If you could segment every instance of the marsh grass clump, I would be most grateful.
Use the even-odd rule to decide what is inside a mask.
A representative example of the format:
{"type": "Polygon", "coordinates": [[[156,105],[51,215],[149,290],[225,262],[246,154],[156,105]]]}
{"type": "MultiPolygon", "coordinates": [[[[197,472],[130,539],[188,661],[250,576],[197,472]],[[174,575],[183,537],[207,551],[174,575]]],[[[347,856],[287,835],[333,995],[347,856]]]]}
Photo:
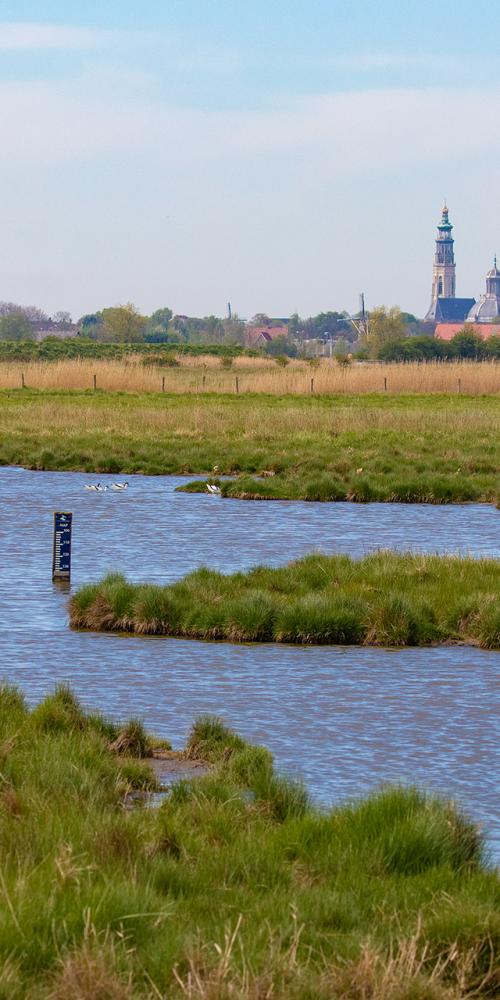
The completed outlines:
{"type": "Polygon", "coordinates": [[[232,641],[259,642],[272,641],[276,609],[276,600],[266,593],[257,590],[253,590],[248,593],[243,593],[240,597],[228,602],[225,613],[225,636],[232,641]]]}
{"type": "Polygon", "coordinates": [[[137,719],[132,719],[121,728],[114,739],[110,744],[110,749],[114,752],[119,754],[137,758],[143,758],[152,756],[152,750],[143,723],[137,719]]]}
{"type": "Polygon", "coordinates": [[[170,586],[134,585],[115,575],[73,597],[69,608],[72,627],[117,630],[239,642],[285,642],[301,644],[375,645],[397,647],[459,641],[487,648],[500,648],[500,621],[497,595],[500,591],[500,564],[494,560],[377,551],[361,559],[313,554],[280,568],[260,566],[246,572],[226,576],[203,567],[170,586]]]}
{"type": "Polygon", "coordinates": [[[357,645],[364,641],[366,630],[364,622],[367,614],[367,606],[359,599],[333,595],[325,595],[314,592],[285,605],[277,620],[275,636],[278,642],[349,645],[357,645]]]}
{"type": "Polygon", "coordinates": [[[188,756],[206,761],[214,761],[222,756],[227,759],[234,754],[245,750],[245,742],[217,716],[206,715],[198,718],[194,724],[188,736],[186,748],[188,756]]]}
{"type": "Polygon", "coordinates": [[[32,713],[31,718],[34,725],[42,730],[54,733],[73,731],[82,731],[86,727],[87,721],[79,701],[66,685],[58,685],[53,695],[49,695],[32,713]]]}
{"type": "Polygon", "coordinates": [[[485,865],[482,840],[475,826],[452,805],[409,788],[388,788],[363,800],[326,811],[313,807],[303,787],[277,773],[268,750],[250,745],[219,718],[207,715],[193,723],[185,753],[211,762],[207,775],[175,785],[158,808],[144,808],[144,797],[156,784],[148,762],[112,751],[107,733],[127,730],[85,711],[69,689],[60,689],[30,712],[14,688],[0,688],[0,744],[7,749],[1,762],[0,817],[1,879],[0,996],[14,1000],[35,996],[39,1000],[151,1000],[155,997],[251,1000],[264,996],[272,1000],[463,1000],[498,996],[500,959],[499,874],[485,865]],[[132,788],[141,793],[136,808],[122,808],[132,788]]]}
{"type": "Polygon", "coordinates": [[[500,648],[500,600],[498,594],[490,594],[482,603],[481,607],[475,610],[470,614],[469,621],[471,633],[477,641],[479,646],[486,649],[495,648],[500,648]]]}

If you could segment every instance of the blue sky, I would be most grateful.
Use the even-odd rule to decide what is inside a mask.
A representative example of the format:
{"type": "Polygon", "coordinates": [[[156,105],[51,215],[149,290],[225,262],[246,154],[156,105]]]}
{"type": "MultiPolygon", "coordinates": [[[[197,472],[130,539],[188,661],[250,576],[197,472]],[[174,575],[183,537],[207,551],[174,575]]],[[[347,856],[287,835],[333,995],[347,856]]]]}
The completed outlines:
{"type": "Polygon", "coordinates": [[[229,298],[238,313],[307,314],[330,308],[355,310],[361,289],[370,304],[397,304],[422,316],[429,300],[434,232],[445,195],[455,224],[458,294],[479,296],[493,252],[499,251],[500,62],[497,58],[500,12],[492,3],[378,2],[223,2],[200,0],[40,3],[4,0],[0,6],[0,124],[3,152],[0,162],[0,298],[81,312],[130,299],[146,312],[165,304],[189,314],[222,313],[229,298]]]}

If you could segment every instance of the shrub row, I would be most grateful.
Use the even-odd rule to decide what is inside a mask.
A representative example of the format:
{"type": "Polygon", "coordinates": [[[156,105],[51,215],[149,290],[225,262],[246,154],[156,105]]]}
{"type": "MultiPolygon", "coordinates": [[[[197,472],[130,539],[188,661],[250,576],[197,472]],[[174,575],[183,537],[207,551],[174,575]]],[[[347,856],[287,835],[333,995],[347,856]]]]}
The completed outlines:
{"type": "Polygon", "coordinates": [[[241,355],[250,356],[257,356],[259,352],[237,346],[175,343],[130,343],[102,343],[83,337],[78,336],[65,339],[54,337],[46,337],[41,342],[29,341],[16,341],[0,340],[0,361],[45,361],[83,358],[118,360],[133,354],[143,356],[145,361],[161,359],[175,359],[175,355],[182,354],[194,356],[211,355],[223,358],[233,358],[241,355]]]}

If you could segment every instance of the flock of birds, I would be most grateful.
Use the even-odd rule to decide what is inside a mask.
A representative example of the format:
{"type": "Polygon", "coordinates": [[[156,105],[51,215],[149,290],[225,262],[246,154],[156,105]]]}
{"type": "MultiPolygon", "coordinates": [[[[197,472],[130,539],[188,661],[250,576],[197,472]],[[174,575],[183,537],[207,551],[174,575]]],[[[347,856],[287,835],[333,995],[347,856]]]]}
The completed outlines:
{"type": "MultiPolygon", "coordinates": [[[[85,484],[84,488],[89,491],[98,492],[102,492],[107,491],[109,487],[98,482],[97,484],[85,484]]],[[[117,491],[122,491],[128,489],[128,482],[121,483],[114,483],[111,485],[111,489],[117,491]]]]}
{"type": "MultiPolygon", "coordinates": [[[[119,491],[123,491],[127,489],[129,485],[128,482],[118,482],[114,483],[109,487],[98,482],[97,484],[85,484],[84,489],[88,491],[97,492],[104,492],[111,488],[112,490],[119,491]]],[[[221,495],[220,487],[214,484],[207,483],[207,492],[212,495],[221,495]]]]}

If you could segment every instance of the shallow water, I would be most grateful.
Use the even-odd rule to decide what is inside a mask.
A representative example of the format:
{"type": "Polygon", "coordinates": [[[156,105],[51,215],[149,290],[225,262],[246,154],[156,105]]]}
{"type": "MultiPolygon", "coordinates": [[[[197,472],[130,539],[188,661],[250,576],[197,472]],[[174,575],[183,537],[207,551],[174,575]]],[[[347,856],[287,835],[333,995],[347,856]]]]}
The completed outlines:
{"type": "MultiPolygon", "coordinates": [[[[70,632],[67,626],[67,591],[50,583],[52,514],[55,509],[74,511],[72,587],[99,578],[107,569],[122,570],[135,580],[169,581],[202,564],[230,571],[261,563],[280,564],[315,549],[359,555],[378,547],[500,556],[500,513],[490,506],[365,505],[227,501],[207,495],[175,494],[178,477],[130,477],[126,493],[86,493],[84,483],[97,478],[78,473],[36,473],[5,467],[0,470],[0,676],[20,685],[33,703],[60,681],[68,681],[86,703],[116,717],[139,713],[151,730],[180,746],[194,717],[203,712],[217,712],[249,739],[269,745],[282,769],[304,778],[317,800],[328,804],[360,795],[387,781],[412,782],[455,798],[485,827],[491,852],[500,859],[500,806],[497,793],[500,768],[500,653],[461,647],[389,651],[381,649],[220,644],[70,632]]],[[[101,483],[112,483],[113,477],[102,475],[101,483]]]]}

